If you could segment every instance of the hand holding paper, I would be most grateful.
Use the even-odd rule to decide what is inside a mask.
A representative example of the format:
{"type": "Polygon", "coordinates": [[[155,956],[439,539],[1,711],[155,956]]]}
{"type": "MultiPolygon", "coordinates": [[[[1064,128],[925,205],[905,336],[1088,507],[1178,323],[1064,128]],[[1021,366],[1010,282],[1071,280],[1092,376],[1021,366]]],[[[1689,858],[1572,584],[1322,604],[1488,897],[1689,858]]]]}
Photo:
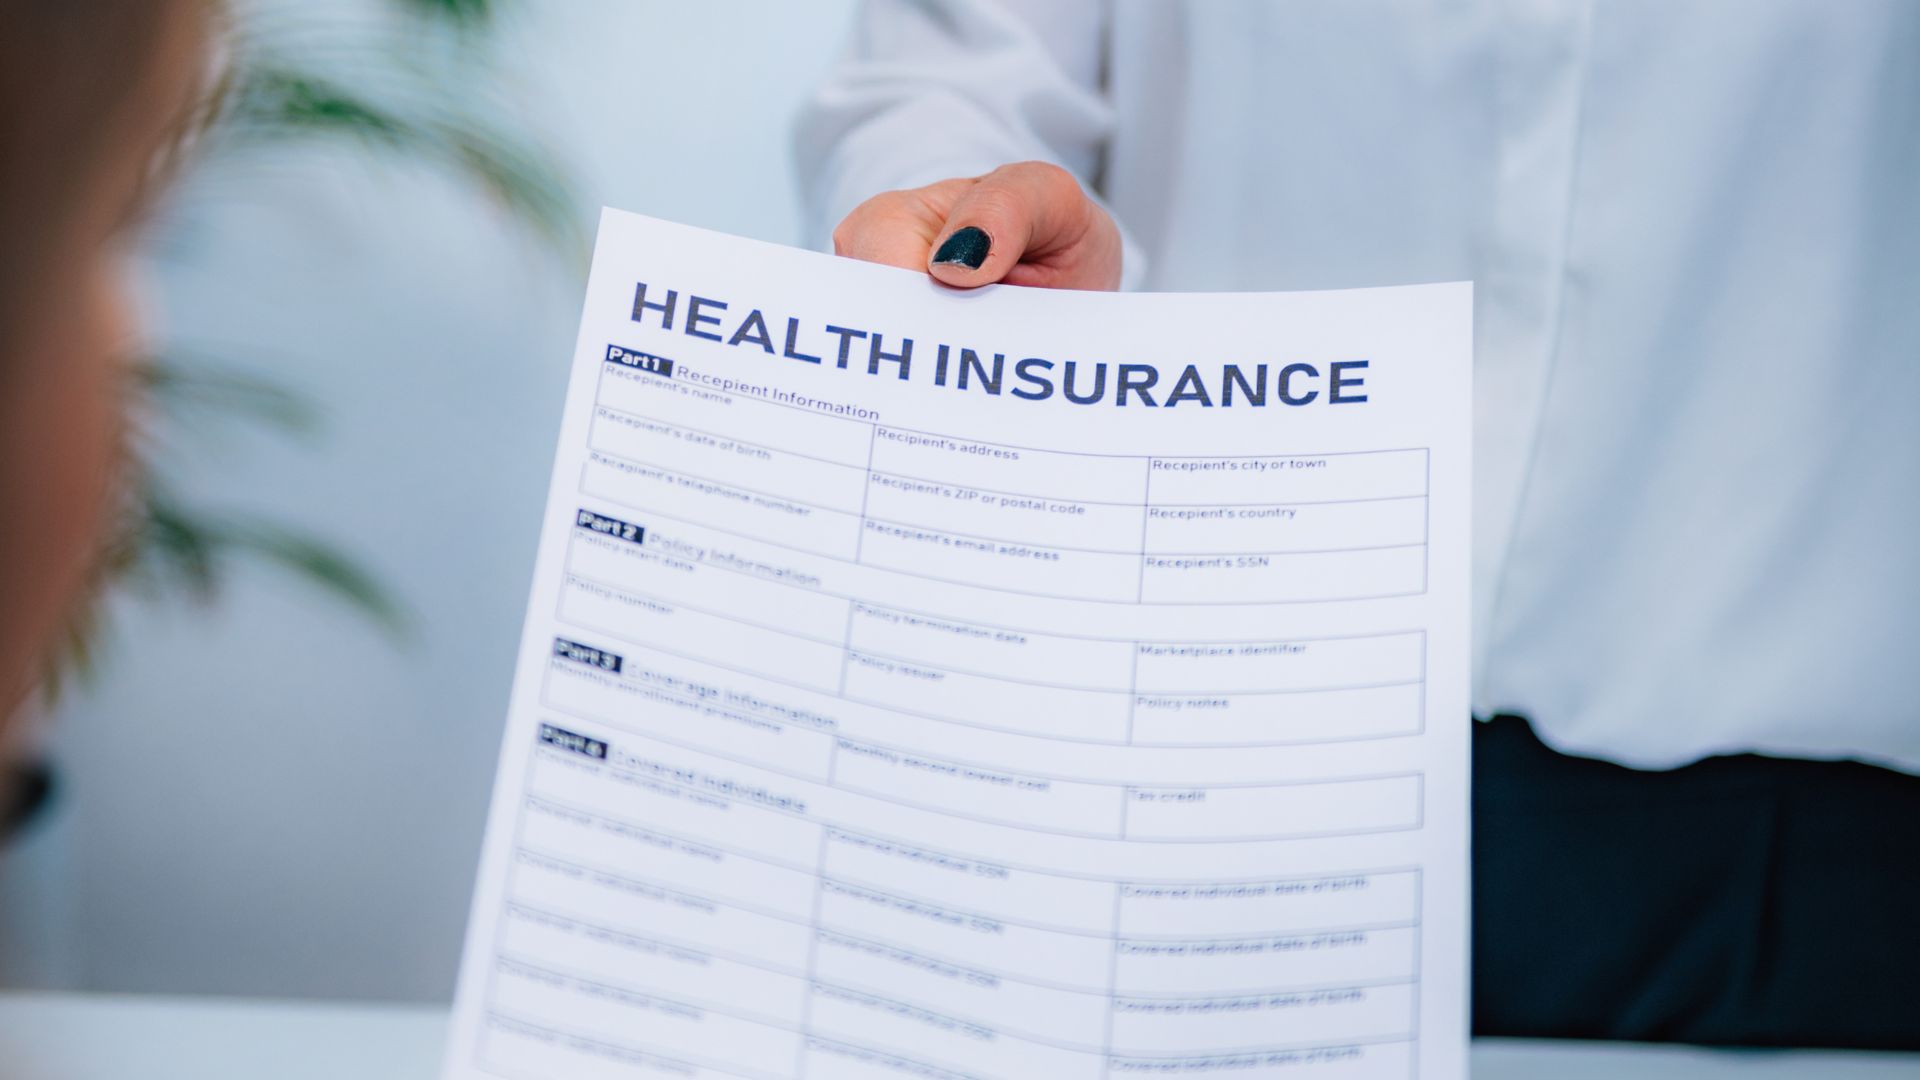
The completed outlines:
{"type": "Polygon", "coordinates": [[[833,232],[836,254],[927,273],[945,284],[966,289],[999,282],[1022,286],[1109,291],[1119,286],[1122,254],[1119,230],[1105,210],[1088,196],[1068,171],[1042,161],[1007,165],[981,177],[947,180],[920,188],[882,193],[857,206],[833,232]]]}
{"type": "Polygon", "coordinates": [[[1457,285],[1285,295],[1133,295],[1006,288],[955,293],[914,274],[608,213],[589,285],[461,980],[447,1077],[980,1077],[1409,1078],[1459,1080],[1465,1063],[1467,515],[1470,288],[1457,285]]]}

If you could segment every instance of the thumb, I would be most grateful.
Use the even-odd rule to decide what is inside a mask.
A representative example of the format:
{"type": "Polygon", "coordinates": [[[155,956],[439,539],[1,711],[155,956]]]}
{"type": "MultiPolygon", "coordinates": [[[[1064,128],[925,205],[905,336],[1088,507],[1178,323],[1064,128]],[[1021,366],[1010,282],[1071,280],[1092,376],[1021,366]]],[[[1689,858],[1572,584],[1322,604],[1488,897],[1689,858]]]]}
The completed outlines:
{"type": "Polygon", "coordinates": [[[946,285],[970,288],[1000,281],[1024,261],[1041,261],[1070,255],[1089,230],[1097,210],[1068,171],[1046,163],[1028,162],[1001,167],[979,179],[955,201],[933,246],[927,272],[946,285]]]}

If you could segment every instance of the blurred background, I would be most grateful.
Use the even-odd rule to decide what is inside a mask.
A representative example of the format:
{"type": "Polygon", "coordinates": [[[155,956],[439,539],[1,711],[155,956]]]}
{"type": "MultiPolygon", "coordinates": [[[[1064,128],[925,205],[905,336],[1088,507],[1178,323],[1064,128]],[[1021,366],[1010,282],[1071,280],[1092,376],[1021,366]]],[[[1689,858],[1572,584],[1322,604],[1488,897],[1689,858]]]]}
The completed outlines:
{"type": "Polygon", "coordinates": [[[0,987],[441,1001],[450,996],[565,382],[593,218],[603,204],[772,241],[801,241],[788,154],[789,116],[839,48],[851,0],[759,7],[750,49],[704,6],[651,0],[330,0],[242,8],[239,58],[258,74],[255,129],[209,146],[151,240],[149,303],[168,374],[148,426],[167,497],[196,514],[144,542],[166,547],[158,580],[119,593],[87,640],[92,675],[68,681],[38,727],[59,781],[53,803],[0,854],[0,987]]]}

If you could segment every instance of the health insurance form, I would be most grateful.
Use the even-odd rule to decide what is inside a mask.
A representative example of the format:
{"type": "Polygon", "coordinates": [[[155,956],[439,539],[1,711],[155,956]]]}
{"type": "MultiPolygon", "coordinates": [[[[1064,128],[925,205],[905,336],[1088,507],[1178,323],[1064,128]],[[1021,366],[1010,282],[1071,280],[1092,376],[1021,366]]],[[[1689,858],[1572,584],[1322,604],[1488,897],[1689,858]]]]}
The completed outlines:
{"type": "Polygon", "coordinates": [[[1124,295],[1000,288],[955,293],[914,274],[607,212],[591,273],[469,930],[446,1076],[536,1079],[1037,1077],[1456,1078],[1465,1076],[1470,286],[1458,284],[1300,294],[1124,295]]]}

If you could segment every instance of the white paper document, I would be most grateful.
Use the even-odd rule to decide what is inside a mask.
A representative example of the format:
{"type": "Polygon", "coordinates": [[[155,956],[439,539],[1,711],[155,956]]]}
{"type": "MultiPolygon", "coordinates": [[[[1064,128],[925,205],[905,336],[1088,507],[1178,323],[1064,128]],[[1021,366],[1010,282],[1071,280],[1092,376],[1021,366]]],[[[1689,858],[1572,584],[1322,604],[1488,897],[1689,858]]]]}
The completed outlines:
{"type": "Polygon", "coordinates": [[[1197,1077],[1456,1080],[1466,1074],[1470,285],[1457,284],[1290,294],[1101,294],[997,287],[958,293],[915,274],[610,212],[604,217],[578,339],[458,991],[446,1077],[527,1080],[1197,1077]]]}

